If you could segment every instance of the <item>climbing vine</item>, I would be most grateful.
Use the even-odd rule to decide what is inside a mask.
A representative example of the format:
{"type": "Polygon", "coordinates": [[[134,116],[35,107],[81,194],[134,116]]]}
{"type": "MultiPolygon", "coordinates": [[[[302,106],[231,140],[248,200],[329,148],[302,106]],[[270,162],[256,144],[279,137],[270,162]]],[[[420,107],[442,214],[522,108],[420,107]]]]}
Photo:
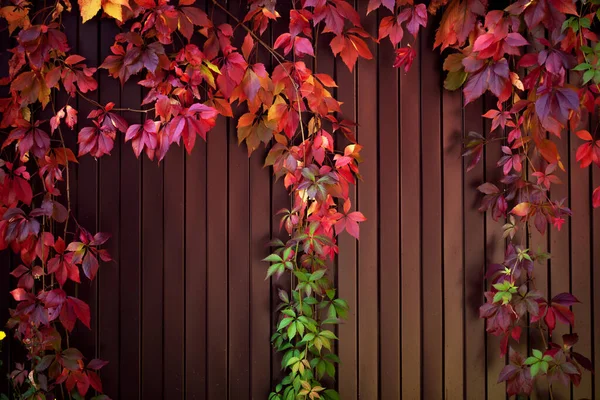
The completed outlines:
{"type": "MultiPolygon", "coordinates": [[[[332,51],[351,71],[359,58],[373,59],[368,43],[389,41],[396,54],[394,66],[408,71],[417,53],[412,44],[431,17],[442,10],[433,47],[444,51],[447,90],[462,89],[465,105],[489,92],[498,99],[497,106],[483,115],[491,121],[491,132],[465,134],[465,156],[470,157],[469,170],[480,161],[485,144],[501,141],[503,156],[497,161],[504,177],[499,182],[483,182],[479,189],[483,196],[481,209],[503,224],[507,253],[502,263],[489,266],[486,278],[491,285],[480,311],[490,334],[502,337],[500,352],[511,360],[499,375],[509,394],[530,394],[534,380],[546,376],[551,394],[553,384],[579,384],[584,369],[592,369],[591,361],[574,350],[577,334],[568,334],[557,344],[552,336],[557,321],[573,326],[576,296],[564,292],[546,300],[535,286],[534,263],[550,256],[527,248],[527,233],[535,228],[544,234],[549,223],[559,230],[571,212],[564,201],[551,200],[549,192],[565,169],[554,140],[573,131],[582,142],[575,156],[582,167],[600,166],[600,140],[596,133],[579,127],[600,105],[600,45],[594,30],[600,19],[599,0],[516,0],[505,7],[485,0],[432,0],[428,6],[408,0],[369,0],[367,13],[378,11],[380,32],[376,39],[363,29],[359,14],[347,0],[250,0],[241,16],[217,0],[202,7],[194,0],[97,0],[3,0],[0,10],[11,45],[8,75],[0,80],[7,89],[0,101],[0,128],[4,134],[0,164],[0,249],[10,248],[20,261],[12,273],[16,287],[11,293],[16,303],[7,326],[28,352],[10,374],[17,399],[82,398],[106,399],[98,372],[108,361],[90,359],[70,345],[69,336],[77,323],[90,327],[90,307],[71,289],[83,279],[94,280],[102,263],[112,259],[103,246],[110,238],[109,233],[89,233],[76,219],[71,208],[69,173],[81,157],[108,157],[120,134],[137,155],[161,162],[173,144],[183,145],[190,154],[198,135],[204,140],[218,118],[236,118],[238,142],[244,143],[250,155],[263,144],[269,149],[265,163],[289,192],[290,208],[280,210],[282,238],[272,240],[267,277],[289,276],[290,290],[280,289],[277,326],[270,341],[282,355],[283,380],[274,387],[269,399],[338,399],[337,391],[327,386],[325,377],[335,378],[338,360],[332,344],[337,338],[332,327],[347,315],[348,304],[338,297],[326,265],[338,254],[337,237],[345,231],[358,240],[363,214],[353,209],[349,194],[359,178],[360,147],[353,134],[355,123],[345,118],[335,97],[336,82],[313,63],[318,51],[332,51]],[[98,67],[71,51],[62,21],[65,13],[78,12],[83,22],[103,16],[121,27],[108,56],[98,67]],[[102,105],[87,96],[97,88],[97,67],[123,83],[134,79],[146,93],[139,109],[123,109],[110,102],[102,105]],[[544,345],[527,356],[512,349],[509,343],[520,339],[524,325],[538,329],[544,345]],[[145,122],[132,125],[120,114],[124,111],[141,113],[145,122]],[[271,44],[265,33],[272,23],[284,29],[271,44]],[[80,116],[75,104],[86,101],[95,108],[87,116],[80,116]],[[66,144],[65,137],[77,131],[78,155],[66,144]],[[330,49],[317,48],[317,38],[326,38],[330,49]]],[[[593,207],[600,207],[600,188],[593,190],[593,207]]]]}

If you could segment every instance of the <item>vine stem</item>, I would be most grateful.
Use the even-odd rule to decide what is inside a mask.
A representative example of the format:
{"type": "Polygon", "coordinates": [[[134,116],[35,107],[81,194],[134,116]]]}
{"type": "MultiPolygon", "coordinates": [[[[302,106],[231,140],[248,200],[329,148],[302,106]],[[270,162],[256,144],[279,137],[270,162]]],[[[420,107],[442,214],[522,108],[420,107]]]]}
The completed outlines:
{"type": "Polygon", "coordinates": [[[280,54],[275,51],[272,47],[267,44],[259,37],[248,27],[238,18],[234,15],[226,8],[216,0],[212,0],[214,5],[222,10],[240,26],[248,32],[251,36],[271,53],[278,61],[282,66],[281,61],[285,61],[285,58],[280,54]]]}
{"type": "MultiPolygon", "coordinates": [[[[155,108],[146,109],[146,110],[142,109],[122,108],[113,108],[112,111],[126,111],[131,112],[146,113],[151,112],[155,110],[155,108]]],[[[105,107],[96,101],[87,97],[79,90],[77,90],[78,95],[85,100],[94,105],[100,108],[104,109],[105,107]]]]}
{"type": "MultiPolygon", "coordinates": [[[[63,238],[66,243],[67,237],[68,219],[71,213],[71,207],[70,184],[70,175],[69,162],[67,154],[67,150],[62,131],[59,123],[57,129],[58,130],[61,144],[62,148],[64,152],[65,162],[66,186],[67,208],[67,221],[65,221],[64,227],[63,238]]],[[[56,109],[54,99],[52,99],[51,104],[54,115],[56,115],[56,109]]]]}

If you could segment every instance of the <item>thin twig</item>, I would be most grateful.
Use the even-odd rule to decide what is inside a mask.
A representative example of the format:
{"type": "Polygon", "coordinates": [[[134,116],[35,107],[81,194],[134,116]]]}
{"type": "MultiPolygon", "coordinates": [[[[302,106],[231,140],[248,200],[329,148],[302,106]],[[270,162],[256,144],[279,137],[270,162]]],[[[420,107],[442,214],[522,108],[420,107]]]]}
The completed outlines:
{"type": "MultiPolygon", "coordinates": [[[[67,219],[64,224],[63,240],[67,241],[68,216],[71,214],[71,207],[70,184],[70,175],[69,162],[68,158],[66,145],[64,139],[63,133],[59,122],[57,129],[59,133],[60,140],[64,154],[65,162],[66,184],[67,210],[67,219]]],[[[54,99],[52,99],[51,104],[54,115],[56,115],[56,109],[54,99]]]]}

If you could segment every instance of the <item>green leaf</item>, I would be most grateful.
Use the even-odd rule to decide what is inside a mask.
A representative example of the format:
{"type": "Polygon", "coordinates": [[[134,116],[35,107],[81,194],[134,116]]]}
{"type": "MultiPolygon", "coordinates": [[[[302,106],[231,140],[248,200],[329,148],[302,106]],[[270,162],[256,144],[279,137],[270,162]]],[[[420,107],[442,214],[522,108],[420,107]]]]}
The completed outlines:
{"type": "Polygon", "coordinates": [[[283,318],[278,327],[278,330],[281,330],[289,325],[293,320],[294,319],[289,317],[287,318],[283,318]]]}
{"type": "Polygon", "coordinates": [[[282,259],[279,255],[275,254],[272,254],[263,259],[263,261],[270,262],[280,262],[284,261],[282,259]]]}
{"type": "Polygon", "coordinates": [[[327,400],[340,400],[340,398],[338,392],[332,389],[329,389],[325,390],[324,394],[327,400]]]}
{"type": "Polygon", "coordinates": [[[594,76],[595,75],[595,71],[592,69],[588,70],[583,74],[583,84],[587,84],[594,76]]]}
{"type": "Polygon", "coordinates": [[[289,325],[287,333],[288,335],[289,340],[291,340],[296,336],[297,328],[296,330],[296,325],[297,324],[293,323],[289,325]]]}
{"type": "Polygon", "coordinates": [[[540,367],[540,363],[536,363],[531,365],[531,369],[530,371],[532,378],[536,376],[538,374],[540,367]]]}
{"type": "Polygon", "coordinates": [[[300,361],[298,357],[292,357],[287,361],[286,366],[286,367],[290,367],[289,366],[294,364],[300,361]]]}
{"type": "Polygon", "coordinates": [[[300,336],[303,337],[304,335],[305,328],[303,324],[299,321],[298,321],[294,324],[296,324],[296,329],[300,336]]]}
{"type": "Polygon", "coordinates": [[[289,259],[292,249],[289,247],[285,249],[283,253],[283,259],[285,260],[289,259]]]}
{"type": "Polygon", "coordinates": [[[584,17],[579,19],[579,23],[580,27],[586,28],[590,28],[591,25],[591,21],[587,18],[584,17]]]}
{"type": "Polygon", "coordinates": [[[528,357],[525,362],[526,365],[532,365],[540,361],[539,360],[539,359],[535,357],[528,357]]]}
{"type": "Polygon", "coordinates": [[[310,277],[310,281],[316,281],[320,279],[325,275],[326,271],[325,269],[321,269],[312,273],[310,277]]]}
{"type": "Polygon", "coordinates": [[[326,337],[326,338],[334,340],[334,339],[338,339],[336,335],[332,332],[328,330],[325,330],[320,333],[320,336],[326,337]]]}
{"type": "Polygon", "coordinates": [[[287,315],[287,316],[295,318],[296,316],[296,314],[294,310],[290,309],[284,309],[286,310],[282,310],[281,313],[287,315]]]}
{"type": "Polygon", "coordinates": [[[543,355],[543,354],[540,350],[536,349],[533,349],[532,352],[534,357],[535,357],[540,360],[542,359],[543,355]]]}
{"type": "Polygon", "coordinates": [[[446,78],[444,82],[444,87],[446,90],[453,91],[459,89],[463,85],[469,75],[463,70],[459,71],[451,72],[448,73],[446,78]]]}

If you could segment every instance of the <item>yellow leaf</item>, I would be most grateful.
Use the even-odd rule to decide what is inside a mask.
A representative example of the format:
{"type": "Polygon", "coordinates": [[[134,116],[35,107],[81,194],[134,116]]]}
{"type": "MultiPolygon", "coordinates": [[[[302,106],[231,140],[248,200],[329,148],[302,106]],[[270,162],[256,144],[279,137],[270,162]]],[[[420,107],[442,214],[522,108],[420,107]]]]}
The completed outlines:
{"type": "Polygon", "coordinates": [[[6,338],[6,335],[4,331],[0,331],[0,341],[6,338]]]}
{"type": "Polygon", "coordinates": [[[129,0],[104,0],[102,6],[105,13],[123,23],[123,11],[122,7],[126,7],[130,9],[129,0]]]}
{"type": "Polygon", "coordinates": [[[107,3],[103,5],[103,9],[106,14],[119,21],[122,21],[122,6],[117,4],[109,3],[107,3]]]}
{"type": "Polygon", "coordinates": [[[101,0],[78,0],[79,5],[81,10],[82,22],[84,23],[91,19],[97,14],[101,7],[101,0]]]}

